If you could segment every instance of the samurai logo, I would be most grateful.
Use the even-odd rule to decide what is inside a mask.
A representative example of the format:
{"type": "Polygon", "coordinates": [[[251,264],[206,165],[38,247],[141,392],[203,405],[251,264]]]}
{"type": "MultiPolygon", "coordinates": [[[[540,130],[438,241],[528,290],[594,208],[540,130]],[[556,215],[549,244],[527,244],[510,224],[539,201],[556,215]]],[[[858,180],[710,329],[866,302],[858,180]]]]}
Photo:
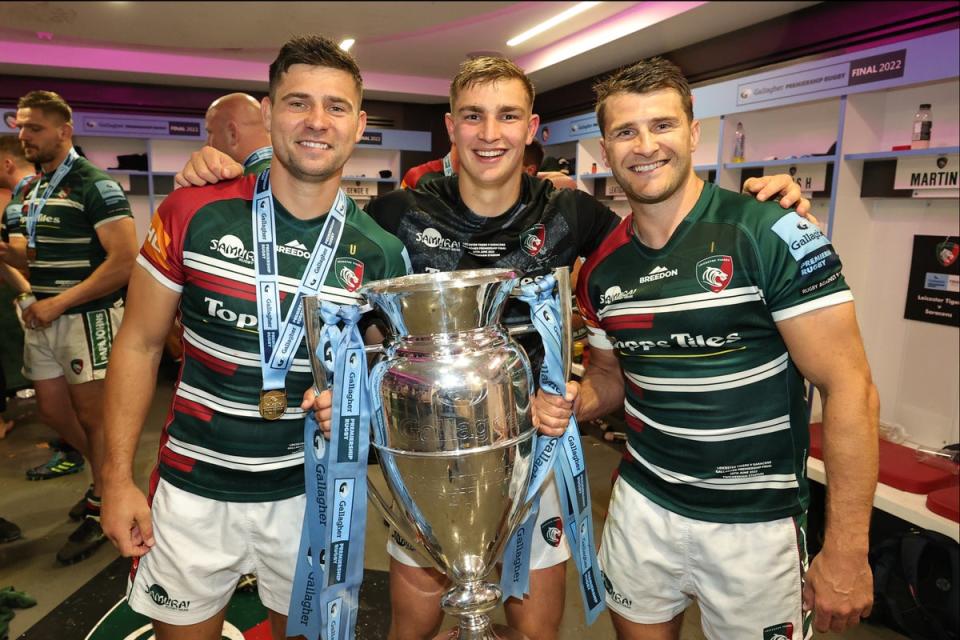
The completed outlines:
{"type": "Polygon", "coordinates": [[[718,293],[727,287],[732,280],[733,270],[733,262],[731,256],[711,256],[701,260],[697,263],[696,270],[698,282],[703,289],[714,293],[718,293]]]}
{"type": "Polygon", "coordinates": [[[356,291],[361,285],[363,281],[364,267],[364,263],[353,258],[342,257],[335,259],[334,268],[337,278],[347,291],[352,292],[356,291]]]}
{"type": "Polygon", "coordinates": [[[535,256],[539,254],[545,244],[545,228],[543,224],[537,224],[521,234],[521,245],[524,251],[530,255],[535,256]]]}
{"type": "Polygon", "coordinates": [[[938,244],[936,248],[936,256],[938,261],[942,266],[947,267],[951,266],[957,259],[960,254],[960,245],[956,242],[946,240],[938,244]]]}

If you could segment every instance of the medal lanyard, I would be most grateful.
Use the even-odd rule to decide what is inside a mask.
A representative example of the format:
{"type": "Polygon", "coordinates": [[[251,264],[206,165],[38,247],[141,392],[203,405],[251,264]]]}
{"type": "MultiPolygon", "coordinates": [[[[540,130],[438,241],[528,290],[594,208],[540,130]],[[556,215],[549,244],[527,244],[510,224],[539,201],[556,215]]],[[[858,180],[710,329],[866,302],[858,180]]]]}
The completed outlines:
{"type": "Polygon", "coordinates": [[[443,172],[444,176],[451,176],[455,174],[452,162],[451,151],[442,158],[443,172]]]}
{"type": "Polygon", "coordinates": [[[273,151],[272,147],[268,146],[266,147],[262,147],[254,151],[244,160],[243,165],[244,169],[247,170],[253,165],[265,159],[271,159],[273,155],[273,151]]]}
{"type": "Polygon", "coordinates": [[[20,193],[23,188],[32,178],[36,177],[36,175],[29,175],[20,179],[15,187],[11,193],[11,198],[16,198],[20,193]]]}
{"type": "Polygon", "coordinates": [[[254,242],[256,246],[255,262],[257,311],[260,328],[260,356],[264,390],[283,389],[285,378],[304,334],[304,316],[301,300],[304,295],[316,295],[325,280],[343,232],[348,201],[342,190],[338,190],[336,198],[327,216],[293,300],[282,323],[280,319],[280,305],[273,196],[267,168],[258,178],[252,208],[254,242]]]}
{"type": "Polygon", "coordinates": [[[72,168],[79,156],[75,149],[71,146],[65,159],[58,167],[50,178],[47,187],[38,199],[37,195],[42,178],[38,180],[28,200],[28,211],[26,219],[26,224],[28,247],[32,249],[36,247],[36,227],[39,220],[40,213],[44,207],[47,200],[55,191],[64,177],[72,168]]]}

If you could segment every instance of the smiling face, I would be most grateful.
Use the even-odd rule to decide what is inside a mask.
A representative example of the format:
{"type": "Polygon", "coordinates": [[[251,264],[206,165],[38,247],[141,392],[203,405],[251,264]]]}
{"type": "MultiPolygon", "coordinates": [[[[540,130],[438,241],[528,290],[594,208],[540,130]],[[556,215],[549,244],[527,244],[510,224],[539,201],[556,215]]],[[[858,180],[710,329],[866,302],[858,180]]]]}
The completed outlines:
{"type": "Polygon", "coordinates": [[[473,187],[483,189],[498,188],[512,181],[518,181],[522,170],[524,149],[534,136],[539,124],[539,116],[532,114],[532,105],[527,90],[519,79],[509,78],[471,85],[461,90],[452,106],[453,111],[444,117],[451,142],[456,146],[459,156],[461,182],[473,187]]]}
{"type": "Polygon", "coordinates": [[[343,70],[295,63],[283,73],[274,93],[275,99],[265,98],[262,104],[264,123],[271,135],[275,159],[296,179],[308,182],[322,182],[334,177],[338,178],[356,143],[360,140],[366,124],[366,113],[360,110],[361,96],[353,77],[343,70]]]}
{"type": "Polygon", "coordinates": [[[644,93],[620,92],[606,98],[604,114],[605,132],[601,142],[605,160],[630,202],[640,204],[656,204],[668,200],[693,178],[692,155],[699,141],[700,123],[695,120],[691,122],[685,113],[679,92],[673,89],[660,89],[644,93]]]}

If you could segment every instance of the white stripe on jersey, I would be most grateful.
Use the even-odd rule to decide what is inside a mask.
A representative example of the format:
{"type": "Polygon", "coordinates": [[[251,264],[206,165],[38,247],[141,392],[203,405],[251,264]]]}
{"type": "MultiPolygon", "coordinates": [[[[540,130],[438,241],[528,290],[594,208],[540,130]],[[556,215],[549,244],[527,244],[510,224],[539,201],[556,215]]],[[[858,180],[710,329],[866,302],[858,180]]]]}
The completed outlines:
{"type": "MultiPolygon", "coordinates": [[[[51,206],[58,206],[74,208],[83,211],[84,207],[83,203],[78,202],[68,199],[59,199],[51,198],[45,201],[44,208],[51,206]]],[[[25,208],[29,206],[29,204],[39,200],[39,198],[26,201],[24,204],[25,208]]],[[[47,188],[45,184],[43,188],[47,188]]]]}
{"type": "Polygon", "coordinates": [[[606,306],[598,315],[601,320],[619,316],[628,315],[663,313],[710,308],[740,304],[757,301],[763,301],[763,292],[759,287],[751,286],[732,289],[726,289],[717,293],[709,292],[652,300],[622,302],[606,306]]]}
{"type": "Polygon", "coordinates": [[[627,448],[633,458],[662,480],[672,484],[680,484],[694,486],[705,489],[735,491],[762,489],[786,489],[799,487],[795,474],[767,474],[743,477],[721,478],[699,478],[675,472],[653,464],[643,458],[628,442],[627,448]]]}
{"type": "Polygon", "coordinates": [[[125,214],[114,216],[101,220],[94,225],[94,229],[97,229],[101,226],[115,221],[124,219],[128,218],[132,219],[131,215],[125,214]]]}
{"type": "Polygon", "coordinates": [[[171,290],[177,293],[182,293],[183,286],[171,280],[163,273],[157,269],[144,257],[141,255],[137,255],[137,263],[143,268],[155,279],[161,284],[171,290]]]}
{"type": "Polygon", "coordinates": [[[198,445],[181,441],[171,436],[167,439],[166,447],[173,452],[204,462],[229,469],[252,472],[263,472],[303,465],[304,455],[302,451],[281,456],[271,457],[248,457],[231,455],[205,448],[198,445]]]}
{"type": "Polygon", "coordinates": [[[751,437],[791,429],[790,415],[784,415],[764,421],[731,427],[705,429],[672,426],[660,423],[648,417],[626,400],[624,404],[626,413],[641,421],[647,426],[670,436],[690,440],[705,442],[714,442],[732,440],[751,437]]]}
{"type": "Polygon", "coordinates": [[[614,349],[614,345],[610,340],[605,332],[600,328],[587,325],[588,337],[588,344],[592,347],[605,350],[610,350],[614,349]]]}
{"type": "Polygon", "coordinates": [[[57,294],[67,290],[76,284],[65,284],[60,286],[51,286],[33,285],[31,288],[33,292],[40,293],[50,293],[57,294]]]}
{"type": "MultiPolygon", "coordinates": [[[[222,361],[260,369],[260,357],[258,353],[251,353],[229,348],[205,338],[185,326],[182,333],[184,341],[222,361]]],[[[300,358],[295,358],[290,370],[294,372],[311,372],[309,360],[300,358]]]]}
{"type": "Polygon", "coordinates": [[[654,391],[692,392],[696,393],[710,391],[716,391],[742,387],[776,375],[786,370],[788,363],[788,353],[784,352],[774,360],[747,370],[730,374],[718,376],[683,378],[667,378],[643,376],[636,374],[625,372],[627,379],[643,389],[654,391]]]}
{"type": "Polygon", "coordinates": [[[92,241],[92,237],[61,238],[48,236],[38,236],[36,238],[36,242],[42,244],[90,244],[92,241]]]}
{"type": "MultiPolygon", "coordinates": [[[[253,404],[249,404],[226,400],[218,397],[208,392],[185,383],[181,381],[178,385],[176,395],[207,407],[219,413],[235,416],[261,418],[258,406],[253,404]]],[[[298,406],[289,406],[280,419],[289,420],[303,419],[306,413],[298,406]]]]}
{"type": "Polygon", "coordinates": [[[853,301],[853,296],[850,290],[838,292],[813,300],[778,311],[772,312],[773,321],[778,322],[819,309],[844,303],[853,301]]]}
{"type": "Polygon", "coordinates": [[[29,263],[29,267],[32,269],[37,268],[41,269],[52,268],[73,268],[90,267],[91,265],[89,260],[56,261],[43,260],[29,263]]]}
{"type": "MultiPolygon", "coordinates": [[[[205,255],[188,251],[184,253],[183,261],[184,267],[189,267],[201,272],[210,274],[253,286],[255,282],[255,273],[253,267],[245,267],[205,255]]],[[[352,293],[342,289],[323,285],[318,293],[322,298],[338,304],[356,304],[362,300],[361,296],[357,293],[352,293]]],[[[299,280],[281,275],[277,280],[280,291],[294,293],[299,289],[299,280]]]]}

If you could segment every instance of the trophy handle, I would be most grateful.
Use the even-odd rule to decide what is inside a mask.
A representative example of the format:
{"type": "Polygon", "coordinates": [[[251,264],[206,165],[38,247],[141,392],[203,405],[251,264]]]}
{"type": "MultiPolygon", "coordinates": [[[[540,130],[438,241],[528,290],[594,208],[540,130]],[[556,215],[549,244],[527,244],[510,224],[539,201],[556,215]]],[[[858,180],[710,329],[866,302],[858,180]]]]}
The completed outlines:
{"type": "Polygon", "coordinates": [[[321,358],[316,352],[320,344],[320,331],[322,327],[319,313],[320,301],[319,297],[315,295],[309,295],[302,298],[304,321],[308,351],[308,358],[310,363],[314,384],[313,388],[317,396],[329,387],[327,373],[321,358]]]}
{"type": "Polygon", "coordinates": [[[557,291],[561,317],[561,338],[563,373],[564,381],[568,381],[571,375],[573,343],[572,311],[573,307],[572,299],[571,274],[569,267],[565,266],[553,269],[553,274],[556,280],[557,291]]]}

